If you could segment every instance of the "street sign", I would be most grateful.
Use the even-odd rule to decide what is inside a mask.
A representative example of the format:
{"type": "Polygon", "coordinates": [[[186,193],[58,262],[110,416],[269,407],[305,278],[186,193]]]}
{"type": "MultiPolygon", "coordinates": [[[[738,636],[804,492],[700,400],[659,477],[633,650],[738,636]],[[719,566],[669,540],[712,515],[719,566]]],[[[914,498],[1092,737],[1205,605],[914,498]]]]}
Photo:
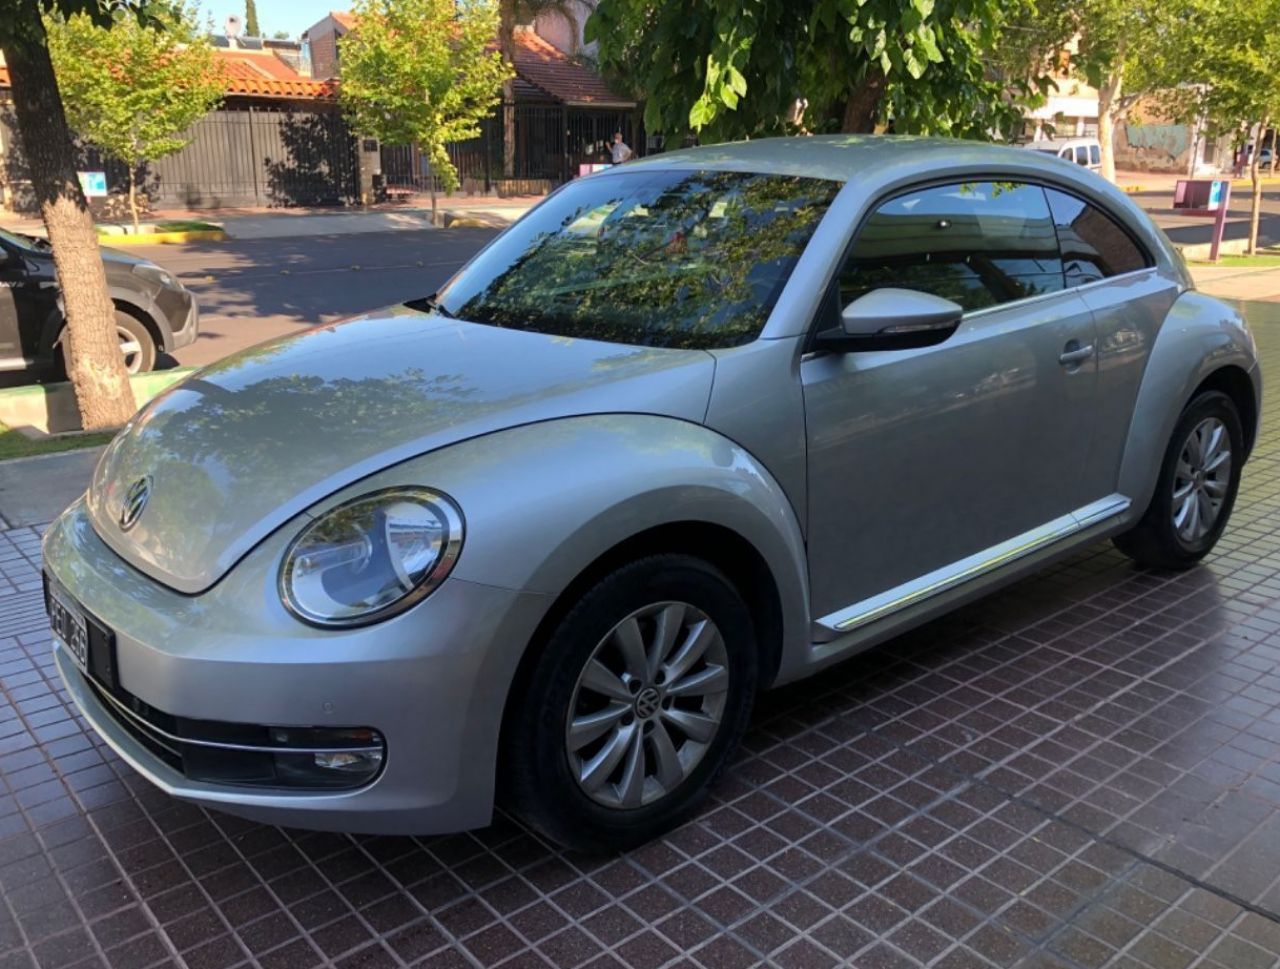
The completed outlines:
{"type": "Polygon", "coordinates": [[[105,172],[77,172],[83,193],[88,198],[102,198],[108,195],[105,172]]]}

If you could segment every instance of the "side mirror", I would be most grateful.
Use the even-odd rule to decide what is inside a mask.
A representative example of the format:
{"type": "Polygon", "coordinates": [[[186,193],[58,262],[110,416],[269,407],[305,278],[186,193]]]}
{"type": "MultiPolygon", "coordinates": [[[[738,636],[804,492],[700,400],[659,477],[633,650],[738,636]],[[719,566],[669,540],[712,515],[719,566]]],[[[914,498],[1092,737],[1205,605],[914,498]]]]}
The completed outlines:
{"type": "Polygon", "coordinates": [[[921,291],[892,288],[884,288],[871,291],[847,305],[841,313],[841,326],[818,334],[817,348],[841,352],[908,349],[931,346],[943,342],[955,332],[963,315],[963,308],[952,301],[921,291]]]}

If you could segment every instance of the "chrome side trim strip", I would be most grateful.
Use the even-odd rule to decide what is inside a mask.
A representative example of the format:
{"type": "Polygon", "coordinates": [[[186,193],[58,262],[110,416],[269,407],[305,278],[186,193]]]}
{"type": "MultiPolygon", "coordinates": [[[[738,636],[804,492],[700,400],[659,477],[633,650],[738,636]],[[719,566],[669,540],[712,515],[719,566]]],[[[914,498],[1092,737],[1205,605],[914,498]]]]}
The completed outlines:
{"type": "Polygon", "coordinates": [[[1130,507],[1130,499],[1118,494],[1113,494],[973,555],[818,619],[817,625],[833,632],[845,633],[925,600],[1044,548],[1063,538],[1086,529],[1121,514],[1130,507]]]}
{"type": "Polygon", "coordinates": [[[89,685],[97,699],[106,701],[117,715],[125,718],[139,730],[147,734],[178,756],[182,752],[170,749],[169,744],[174,744],[243,752],[264,753],[310,754],[329,753],[375,753],[383,750],[382,746],[355,746],[314,748],[249,745],[199,740],[181,737],[162,730],[137,715],[104,689],[89,679],[89,685]]]}

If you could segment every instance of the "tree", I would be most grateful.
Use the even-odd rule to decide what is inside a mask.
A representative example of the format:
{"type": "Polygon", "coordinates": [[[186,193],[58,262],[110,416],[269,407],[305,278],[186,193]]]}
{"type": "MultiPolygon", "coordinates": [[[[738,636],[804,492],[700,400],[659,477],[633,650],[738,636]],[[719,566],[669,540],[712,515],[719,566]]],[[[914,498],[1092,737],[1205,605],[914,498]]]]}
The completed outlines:
{"type": "Polygon", "coordinates": [[[504,177],[511,178],[516,174],[514,170],[516,142],[514,100],[514,67],[516,47],[515,31],[518,24],[534,21],[537,17],[553,13],[558,14],[566,19],[570,26],[570,31],[576,42],[578,23],[577,0],[498,0],[499,17],[498,42],[503,57],[512,70],[511,75],[504,81],[502,86],[504,142],[503,154],[504,162],[504,177]]]}
{"type": "Polygon", "coordinates": [[[1007,24],[1010,43],[1003,44],[996,58],[1006,70],[1034,72],[1057,66],[1073,46],[1069,69],[1098,90],[1098,136],[1101,146],[1102,175],[1115,181],[1114,132],[1142,98],[1182,80],[1168,58],[1172,36],[1179,28],[1179,8],[1184,0],[1035,0],[1007,24]]]}
{"type": "Polygon", "coordinates": [[[888,123],[898,133],[936,133],[984,137],[1014,122],[1018,114],[999,81],[988,75],[989,52],[999,43],[1001,25],[1018,0],[819,0],[804,5],[787,0],[695,0],[677,4],[653,0],[601,0],[586,26],[586,39],[599,41],[600,63],[607,72],[631,74],[630,86],[646,95],[645,126],[670,138],[696,131],[705,142],[784,133],[798,126],[797,102],[805,106],[802,125],[809,130],[872,131],[888,123]]]}
{"type": "Polygon", "coordinates": [[[499,51],[491,50],[499,16],[494,0],[357,0],[354,11],[358,25],[343,40],[343,74],[340,93],[344,109],[355,129],[390,144],[417,144],[428,157],[431,169],[432,219],[436,221],[436,177],[449,192],[458,187],[458,175],[446,151],[446,144],[479,136],[481,123],[499,100],[502,84],[511,74],[499,51]]]}
{"type": "Polygon", "coordinates": [[[0,45],[10,73],[14,111],[32,186],[50,241],[66,319],[62,346],[83,426],[88,431],[123,425],[136,409],[115,330],[115,310],[110,297],[93,221],[76,173],[76,157],[50,55],[42,13],[55,12],[67,17],[84,14],[103,26],[132,19],[148,20],[152,6],[147,0],[118,0],[109,6],[97,0],[0,0],[0,45]]]}
{"type": "Polygon", "coordinates": [[[1275,81],[1280,72],[1280,50],[1275,46],[1274,27],[1280,20],[1280,0],[1252,0],[1244,4],[1227,0],[1189,0],[1169,58],[1190,83],[1177,87],[1167,98],[1181,120],[1201,118],[1210,136],[1235,135],[1252,148],[1248,153],[1252,195],[1248,251],[1256,251],[1262,198],[1260,163],[1264,137],[1269,127],[1280,118],[1280,88],[1275,81]]]}
{"type": "Polygon", "coordinates": [[[245,35],[251,37],[258,37],[262,36],[259,24],[255,0],[246,0],[245,13],[245,35]]]}
{"type": "Polygon", "coordinates": [[[126,165],[128,173],[128,197],[135,233],[139,225],[137,178],[142,163],[175,153],[191,141],[185,132],[220,100],[224,92],[224,82],[207,39],[202,36],[193,9],[176,4],[146,26],[131,18],[108,28],[98,26],[87,14],[48,18],[46,27],[57,78],[70,125],[83,138],[126,165]]]}

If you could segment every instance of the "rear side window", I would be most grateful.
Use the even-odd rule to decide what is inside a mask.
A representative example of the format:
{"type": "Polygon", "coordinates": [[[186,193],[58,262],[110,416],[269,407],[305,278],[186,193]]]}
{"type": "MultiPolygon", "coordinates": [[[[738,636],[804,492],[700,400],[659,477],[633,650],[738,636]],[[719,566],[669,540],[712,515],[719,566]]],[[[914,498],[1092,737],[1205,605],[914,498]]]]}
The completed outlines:
{"type": "Polygon", "coordinates": [[[1091,145],[1089,148],[1089,158],[1090,164],[1095,165],[1100,164],[1100,146],[1096,145],[1091,145]]]}
{"type": "Polygon", "coordinates": [[[1060,254],[1051,214],[1042,188],[1013,182],[970,182],[928,188],[887,200],[869,216],[838,279],[842,306],[878,288],[895,287],[928,292],[958,303],[966,311],[973,311],[1065,288],[1060,254]]]}
{"type": "Polygon", "coordinates": [[[1078,165],[1088,165],[1088,150],[1086,146],[1077,146],[1075,149],[1075,160],[1078,165]]]}
{"type": "Polygon", "coordinates": [[[1061,248],[1066,285],[1073,287],[1144,268],[1150,265],[1150,260],[1133,239],[1109,216],[1096,207],[1075,197],[1053,189],[1046,189],[1061,248]]]}

